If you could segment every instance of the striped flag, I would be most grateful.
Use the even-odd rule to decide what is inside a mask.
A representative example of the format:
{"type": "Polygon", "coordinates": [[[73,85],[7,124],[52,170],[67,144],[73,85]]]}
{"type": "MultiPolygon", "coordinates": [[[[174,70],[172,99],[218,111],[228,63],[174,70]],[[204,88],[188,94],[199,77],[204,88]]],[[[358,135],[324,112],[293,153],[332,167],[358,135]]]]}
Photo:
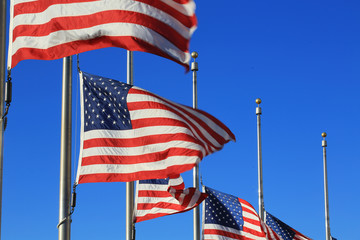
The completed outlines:
{"type": "Polygon", "coordinates": [[[274,236],[274,238],[270,238],[270,239],[291,240],[311,240],[311,238],[307,237],[289,226],[281,221],[277,218],[270,214],[270,213],[266,212],[266,218],[265,216],[266,221],[267,229],[271,236],[274,236]],[[277,236],[274,235],[277,234],[277,236]]]}
{"type": "Polygon", "coordinates": [[[108,47],[118,47],[133,51],[149,52],[172,60],[183,65],[188,69],[190,55],[188,50],[190,38],[197,26],[197,22],[195,14],[195,4],[193,0],[101,0],[59,0],[55,1],[41,0],[11,0],[11,11],[9,49],[8,66],[12,68],[16,66],[19,61],[27,59],[53,60],[83,52],[108,47]]]}
{"type": "Polygon", "coordinates": [[[245,240],[250,240],[254,239],[261,240],[267,240],[266,235],[263,229],[261,220],[253,207],[246,201],[232,195],[228,194],[206,187],[205,188],[205,192],[209,194],[203,205],[203,240],[232,240],[236,239],[245,240]]]}
{"type": "Polygon", "coordinates": [[[77,183],[129,181],[166,178],[191,169],[205,156],[221,149],[225,143],[235,139],[233,133],[220,121],[205,112],[175,103],[142,89],[110,79],[80,72],[81,86],[81,130],[81,143],[77,179],[77,183]]]}
{"type": "Polygon", "coordinates": [[[141,180],[137,182],[137,187],[135,208],[135,216],[134,221],[139,222],[159,217],[188,211],[199,205],[207,196],[207,194],[201,192],[194,187],[185,189],[182,177],[180,175],[164,179],[141,180]]]}

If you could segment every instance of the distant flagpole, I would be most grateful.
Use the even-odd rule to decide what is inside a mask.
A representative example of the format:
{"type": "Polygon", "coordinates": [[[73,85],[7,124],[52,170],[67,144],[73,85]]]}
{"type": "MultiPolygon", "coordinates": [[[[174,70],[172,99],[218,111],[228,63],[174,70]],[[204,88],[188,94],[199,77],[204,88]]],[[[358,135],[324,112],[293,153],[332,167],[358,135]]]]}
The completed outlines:
{"type": "Polygon", "coordinates": [[[327,165],[326,152],[327,142],[325,139],[325,138],[327,135],[324,131],[321,136],[323,137],[322,143],[323,151],[323,157],[324,183],[324,188],[325,206],[325,218],[326,236],[326,240],[331,240],[330,228],[329,219],[329,210],[328,191],[327,170],[327,165]]]}
{"type": "Polygon", "coordinates": [[[7,0],[2,0],[0,5],[1,11],[0,9],[1,15],[0,32],[1,36],[0,45],[0,81],[0,133],[0,240],[1,238],[1,228],[2,200],[2,195],[3,175],[3,158],[4,124],[4,120],[2,117],[4,114],[4,92],[5,78],[6,66],[5,62],[6,46],[6,12],[7,0]]]}
{"type": "Polygon", "coordinates": [[[58,236],[58,240],[70,240],[70,209],[71,187],[71,150],[72,116],[72,56],[63,58],[63,66],[62,89],[62,103],[61,126],[61,136],[60,169],[60,182],[59,205],[59,213],[58,236]]]}
{"type": "Polygon", "coordinates": [[[257,97],[256,102],[258,105],[257,109],[256,107],[257,123],[257,140],[258,160],[258,192],[259,216],[262,221],[264,221],[264,209],[263,190],[263,185],[262,166],[262,158],[261,139],[261,113],[262,115],[260,104],[262,99],[258,98],[257,97]]]}
{"type": "MultiPolygon", "coordinates": [[[[193,108],[196,109],[198,108],[197,97],[197,78],[198,64],[196,61],[197,56],[198,58],[198,53],[196,52],[192,52],[191,55],[192,56],[194,60],[191,64],[191,70],[193,73],[193,108]]],[[[193,213],[193,232],[194,240],[200,240],[200,207],[195,207],[193,213]]],[[[193,169],[193,185],[195,188],[199,190],[199,167],[197,164],[193,169]]]]}
{"type": "MultiPolygon", "coordinates": [[[[134,182],[126,182],[126,240],[131,240],[135,239],[134,232],[133,214],[134,210],[134,182]]],[[[133,52],[131,51],[127,51],[127,84],[133,85],[133,52]]]]}

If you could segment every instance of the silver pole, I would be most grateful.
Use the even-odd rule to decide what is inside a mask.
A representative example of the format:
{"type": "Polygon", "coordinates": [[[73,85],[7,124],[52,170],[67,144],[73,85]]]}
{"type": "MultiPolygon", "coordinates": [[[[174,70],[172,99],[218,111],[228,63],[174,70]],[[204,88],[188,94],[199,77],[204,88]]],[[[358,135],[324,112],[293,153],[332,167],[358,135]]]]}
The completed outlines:
{"type": "Polygon", "coordinates": [[[325,204],[325,218],[326,236],[326,240],[331,240],[330,230],[329,219],[329,211],[328,192],[327,171],[327,165],[326,152],[327,142],[324,138],[328,135],[324,132],[322,134],[323,139],[322,141],[323,153],[323,157],[324,175],[324,186],[325,204]]]}
{"type": "Polygon", "coordinates": [[[259,98],[255,100],[258,105],[257,109],[256,107],[257,123],[257,140],[258,160],[258,196],[259,212],[259,216],[262,221],[264,221],[264,209],[263,190],[263,185],[262,166],[262,158],[261,139],[261,114],[262,114],[260,105],[261,101],[261,99],[259,98]]]}
{"type": "Polygon", "coordinates": [[[3,175],[3,161],[4,127],[4,122],[2,118],[1,118],[4,114],[4,92],[5,78],[6,66],[5,62],[6,46],[6,4],[7,0],[2,0],[0,7],[1,8],[0,13],[1,11],[1,28],[0,32],[1,36],[0,56],[0,240],[1,238],[1,225],[2,203],[2,195],[3,175]]]}
{"type": "Polygon", "coordinates": [[[60,182],[59,211],[58,240],[70,240],[70,209],[71,187],[71,138],[72,126],[71,122],[72,118],[72,56],[63,58],[62,102],[61,131],[61,142],[60,165],[60,182]]]}
{"type": "MultiPolygon", "coordinates": [[[[198,108],[197,99],[197,78],[198,64],[196,61],[197,56],[198,58],[198,53],[196,52],[192,52],[191,55],[192,56],[194,60],[191,65],[191,70],[193,73],[193,108],[196,109],[198,108]]],[[[193,234],[194,240],[200,240],[200,207],[195,207],[193,213],[193,234]]],[[[199,165],[196,165],[193,169],[193,186],[197,189],[199,189],[199,165]]]]}
{"type": "MultiPolygon", "coordinates": [[[[135,239],[133,218],[134,202],[134,182],[126,182],[126,240],[131,240],[135,239]]],[[[133,52],[131,51],[127,51],[127,83],[133,85],[133,52]]]]}

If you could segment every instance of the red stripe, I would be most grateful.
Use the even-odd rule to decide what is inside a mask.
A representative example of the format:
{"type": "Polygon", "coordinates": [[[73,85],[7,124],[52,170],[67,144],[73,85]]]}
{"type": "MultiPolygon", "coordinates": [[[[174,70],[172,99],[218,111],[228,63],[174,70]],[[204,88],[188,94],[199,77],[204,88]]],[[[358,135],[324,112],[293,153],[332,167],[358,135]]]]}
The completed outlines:
{"type": "MultiPolygon", "coordinates": [[[[130,111],[142,109],[164,109],[169,111],[179,116],[183,119],[197,132],[201,139],[209,145],[219,151],[223,147],[215,147],[201,132],[192,122],[185,117],[183,113],[185,112],[192,120],[196,122],[206,131],[221,145],[222,145],[229,141],[224,139],[224,138],[212,129],[204,122],[200,119],[186,110],[178,108],[176,105],[169,101],[153,94],[139,89],[130,88],[129,94],[141,94],[151,96],[155,98],[159,98],[171,106],[171,108],[160,103],[152,102],[140,102],[128,103],[128,107],[130,111]]],[[[198,112],[201,114],[197,109],[192,109],[198,112]]],[[[221,121],[217,120],[214,122],[217,123],[221,121]]],[[[187,109],[189,107],[183,106],[187,109]]]]}
{"type": "MultiPolygon", "coordinates": [[[[221,144],[224,144],[229,141],[227,141],[220,135],[216,132],[212,130],[209,126],[196,116],[191,113],[191,112],[186,110],[186,109],[193,110],[201,114],[205,113],[205,112],[198,109],[193,109],[187,106],[183,105],[182,105],[185,109],[177,107],[175,104],[168,100],[156,95],[149,92],[138,89],[131,88],[129,92],[129,94],[141,94],[151,96],[155,98],[158,98],[170,105],[173,108],[170,108],[166,106],[159,103],[150,102],[150,104],[147,102],[128,103],[128,106],[129,110],[133,110],[129,108],[129,104],[134,104],[134,110],[138,109],[136,108],[143,109],[148,109],[146,108],[155,109],[170,109],[179,110],[173,112],[179,115],[183,118],[186,119],[181,113],[185,112],[192,119],[197,122],[211,135],[221,144]],[[136,104],[139,103],[139,105],[136,104]],[[147,103],[149,104],[144,104],[147,103]]],[[[215,123],[226,130],[230,131],[228,128],[217,119],[214,117],[209,118],[215,123]]],[[[207,116],[212,116],[209,114],[203,114],[207,116]]],[[[187,122],[190,124],[189,120],[187,122]]],[[[232,135],[234,134],[229,134],[232,135]]]]}
{"type": "Polygon", "coordinates": [[[170,213],[157,213],[155,214],[151,213],[144,215],[146,216],[139,217],[135,217],[135,218],[134,222],[137,223],[143,221],[152,219],[168,215],[173,215],[173,214],[185,212],[190,210],[194,208],[188,208],[190,209],[185,209],[185,210],[174,213],[168,214],[170,213]]]}
{"type": "Polygon", "coordinates": [[[214,122],[225,131],[227,132],[230,137],[233,141],[237,141],[236,140],[235,136],[228,127],[216,118],[208,113],[202,110],[198,109],[196,110],[201,113],[214,122]]]}
{"type": "Polygon", "coordinates": [[[181,205],[167,202],[162,202],[160,201],[156,203],[138,203],[137,205],[137,209],[140,210],[150,210],[154,208],[166,209],[173,210],[181,211],[186,209],[187,208],[181,205]]]}
{"type": "MultiPolygon", "coordinates": [[[[240,235],[225,231],[221,230],[213,229],[206,229],[206,223],[204,231],[203,229],[204,235],[210,234],[208,235],[218,235],[232,238],[242,240],[247,240],[256,239],[254,238],[248,237],[240,235]]],[[[267,236],[263,233],[256,232],[258,233],[253,235],[255,235],[259,237],[265,237],[267,236]]],[[[244,230],[243,232],[245,232],[244,230]]]]}
{"type": "Polygon", "coordinates": [[[99,1],[97,0],[52,0],[50,1],[33,1],[29,2],[19,3],[14,6],[14,17],[21,14],[35,13],[39,13],[44,11],[49,7],[53,5],[62,4],[79,3],[86,2],[99,1]]]}
{"type": "MultiPolygon", "coordinates": [[[[202,154],[200,151],[178,148],[172,147],[172,148],[159,152],[152,153],[134,156],[121,156],[101,155],[91,156],[82,158],[81,166],[93,165],[98,164],[109,164],[130,165],[134,164],[149,163],[164,160],[170,157],[176,156],[191,157],[197,156],[200,159],[202,159],[202,154]]],[[[178,164],[182,164],[181,160],[179,160],[178,164]]],[[[174,171],[173,173],[179,173],[179,171],[174,171]]],[[[164,176],[159,177],[164,179],[164,176]]],[[[150,179],[155,179],[151,177],[150,179]]]]}
{"type": "Polygon", "coordinates": [[[245,221],[251,224],[256,225],[260,227],[261,225],[260,226],[260,222],[261,221],[252,219],[245,217],[243,217],[244,221],[245,221]]]}
{"type": "Polygon", "coordinates": [[[155,135],[133,138],[126,139],[106,138],[97,138],[86,140],[84,142],[83,149],[98,147],[124,147],[122,148],[131,147],[137,147],[149,145],[153,144],[157,144],[176,141],[180,141],[192,143],[198,143],[197,139],[187,134],[183,133],[175,133],[173,134],[167,134],[155,135]]]}
{"type": "Polygon", "coordinates": [[[192,169],[196,164],[188,164],[184,165],[174,165],[162,170],[146,171],[141,171],[133,173],[123,174],[108,173],[88,174],[84,175],[84,174],[79,176],[79,183],[102,182],[128,182],[137,180],[156,179],[160,179],[166,176],[179,173],[180,172],[184,172],[192,169]]]}
{"type": "Polygon", "coordinates": [[[107,47],[118,47],[126,49],[132,51],[139,51],[152,53],[174,61],[184,66],[188,72],[189,66],[181,62],[176,59],[171,57],[165,53],[160,49],[148,43],[134,37],[129,36],[117,37],[103,36],[88,40],[80,40],[62,44],[46,49],[20,48],[12,57],[12,63],[11,67],[13,68],[17,65],[19,61],[26,59],[33,59],[50,60],[57,59],[68,56],[96,49],[99,49],[107,47]]]}
{"type": "Polygon", "coordinates": [[[190,0],[173,0],[173,1],[178,3],[181,4],[186,4],[190,2],[190,0]]]}
{"type": "MultiPolygon", "coordinates": [[[[40,13],[44,11],[48,8],[53,5],[65,4],[90,2],[94,2],[99,0],[53,0],[51,1],[35,1],[31,2],[19,3],[14,6],[14,17],[23,14],[40,13]]],[[[183,25],[189,28],[197,25],[197,20],[195,14],[192,16],[188,16],[181,13],[175,9],[171,7],[165,3],[160,1],[144,0],[136,0],[137,2],[141,2],[151,6],[160,10],[170,15],[179,21],[183,25]]],[[[182,4],[184,3],[179,3],[182,4]]]]}
{"type": "Polygon", "coordinates": [[[158,118],[153,117],[155,118],[142,119],[132,120],[132,125],[133,129],[137,129],[145,127],[158,126],[169,126],[174,127],[176,126],[188,128],[188,126],[182,121],[175,119],[168,118],[164,118],[156,117],[158,118]]]}
{"type": "Polygon", "coordinates": [[[139,190],[138,193],[138,197],[144,197],[159,198],[163,198],[172,197],[172,196],[169,192],[165,191],[148,190],[139,190]]]}
{"type": "Polygon", "coordinates": [[[147,0],[136,0],[137,2],[141,2],[147,4],[156,8],[160,10],[177,19],[183,25],[189,28],[190,28],[197,25],[197,20],[195,14],[191,16],[188,16],[181,13],[177,10],[173,8],[165,3],[161,1],[147,0]]]}
{"type": "Polygon", "coordinates": [[[185,38],[170,26],[150,16],[135,12],[116,10],[105,11],[89,15],[53,18],[48,23],[37,25],[20,25],[15,27],[13,31],[13,41],[15,41],[17,37],[24,36],[37,36],[35,37],[46,36],[57,31],[82,29],[104,24],[113,23],[127,23],[140,25],[153,30],[175,45],[179,49],[182,51],[186,51],[189,46],[189,40],[185,38]]]}

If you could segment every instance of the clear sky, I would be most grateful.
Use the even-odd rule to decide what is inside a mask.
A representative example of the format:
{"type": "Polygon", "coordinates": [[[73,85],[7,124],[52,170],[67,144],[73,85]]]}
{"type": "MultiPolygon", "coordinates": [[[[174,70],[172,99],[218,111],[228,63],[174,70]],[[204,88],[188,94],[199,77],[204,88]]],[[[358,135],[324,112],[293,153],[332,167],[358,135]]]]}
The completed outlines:
{"type": "MultiPolygon", "coordinates": [[[[199,52],[198,91],[198,107],[217,117],[231,129],[237,138],[236,143],[230,142],[220,151],[203,159],[199,167],[204,184],[212,188],[235,195],[248,201],[257,209],[257,155],[255,101],[258,97],[262,99],[262,133],[264,196],[266,210],[297,230],[314,239],[325,239],[324,193],[321,133],[327,131],[328,178],[331,234],[338,239],[360,239],[358,235],[360,209],[357,205],[360,200],[359,176],[360,160],[359,154],[360,114],[359,94],[360,86],[360,2],[355,0],[343,1],[324,0],[314,1],[276,0],[260,1],[229,1],[225,2],[197,1],[198,28],[190,42],[190,50],[199,52]]],[[[59,186],[62,60],[46,61],[26,60],[19,63],[12,71],[13,83],[13,99],[8,118],[8,125],[5,133],[3,178],[2,238],[12,240],[42,240],[57,239],[59,186]]],[[[125,183],[89,183],[78,185],[77,203],[72,223],[71,239],[125,239],[125,183]]],[[[171,61],[151,54],[136,52],[134,56],[134,84],[181,104],[192,105],[192,74],[184,72],[183,67],[171,61]]],[[[136,224],[136,240],[154,239],[163,240],[192,239],[192,211],[147,221],[136,224]]],[[[126,50],[109,48],[80,54],[80,66],[83,71],[116,79],[126,82],[126,50]]],[[[74,170],[77,164],[80,131],[78,79],[74,63],[73,102],[73,124],[74,170]]],[[[186,172],[184,176],[186,186],[192,186],[192,172],[186,172]]]]}

